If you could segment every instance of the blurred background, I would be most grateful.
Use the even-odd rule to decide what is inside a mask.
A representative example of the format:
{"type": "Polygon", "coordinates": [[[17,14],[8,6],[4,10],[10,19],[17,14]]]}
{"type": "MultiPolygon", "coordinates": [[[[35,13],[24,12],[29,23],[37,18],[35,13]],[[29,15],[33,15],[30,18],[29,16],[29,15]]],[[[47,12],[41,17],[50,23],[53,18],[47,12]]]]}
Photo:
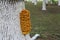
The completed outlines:
{"type": "Polygon", "coordinates": [[[30,11],[31,21],[32,26],[31,33],[30,32],[31,36],[32,36],[37,33],[40,34],[40,37],[36,39],[39,40],[60,40],[60,6],[58,6],[58,1],[56,0],[52,0],[53,3],[51,5],[50,2],[47,4],[46,5],[46,10],[42,10],[42,5],[43,1],[42,0],[38,0],[36,5],[35,5],[30,1],[32,0],[25,0],[25,5],[27,10],[28,9],[30,11]]]}

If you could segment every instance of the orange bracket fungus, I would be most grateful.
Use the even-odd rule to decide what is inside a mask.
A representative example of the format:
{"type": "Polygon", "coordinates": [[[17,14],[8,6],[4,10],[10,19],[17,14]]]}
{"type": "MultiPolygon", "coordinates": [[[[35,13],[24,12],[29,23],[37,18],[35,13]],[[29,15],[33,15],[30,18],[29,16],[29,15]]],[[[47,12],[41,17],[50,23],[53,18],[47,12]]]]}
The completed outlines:
{"type": "Polygon", "coordinates": [[[31,27],[30,16],[30,12],[28,10],[24,9],[23,9],[20,14],[20,23],[22,32],[25,36],[27,34],[31,31],[31,27]]]}

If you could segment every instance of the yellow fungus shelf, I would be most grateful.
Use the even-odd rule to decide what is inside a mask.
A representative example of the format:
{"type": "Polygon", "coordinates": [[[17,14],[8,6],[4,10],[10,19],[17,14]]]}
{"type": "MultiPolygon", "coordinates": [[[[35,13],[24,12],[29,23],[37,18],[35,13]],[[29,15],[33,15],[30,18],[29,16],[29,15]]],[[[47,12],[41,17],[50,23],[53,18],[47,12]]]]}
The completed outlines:
{"type": "Polygon", "coordinates": [[[20,23],[22,32],[25,36],[27,34],[31,31],[31,27],[30,16],[30,12],[27,10],[25,9],[21,11],[20,16],[20,23]]]}

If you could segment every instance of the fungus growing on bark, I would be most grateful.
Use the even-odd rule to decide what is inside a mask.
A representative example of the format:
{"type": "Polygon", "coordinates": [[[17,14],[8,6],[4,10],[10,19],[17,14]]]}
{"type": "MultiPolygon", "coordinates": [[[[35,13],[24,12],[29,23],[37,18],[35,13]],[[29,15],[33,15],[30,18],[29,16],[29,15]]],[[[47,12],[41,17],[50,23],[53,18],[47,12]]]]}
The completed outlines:
{"type": "Polygon", "coordinates": [[[31,27],[30,18],[30,12],[27,10],[25,9],[21,11],[20,16],[20,23],[22,32],[25,36],[27,34],[31,31],[31,27]]]}

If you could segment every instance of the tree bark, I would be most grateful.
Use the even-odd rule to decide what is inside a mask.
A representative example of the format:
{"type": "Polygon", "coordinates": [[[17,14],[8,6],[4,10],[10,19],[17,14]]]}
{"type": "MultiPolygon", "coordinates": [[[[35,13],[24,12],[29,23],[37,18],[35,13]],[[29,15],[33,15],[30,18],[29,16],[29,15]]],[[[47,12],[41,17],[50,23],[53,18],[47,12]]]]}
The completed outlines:
{"type": "Polygon", "coordinates": [[[24,34],[23,36],[20,26],[19,15],[19,14],[21,11],[21,10],[25,8],[24,2],[19,2],[13,5],[12,3],[12,5],[6,2],[1,2],[0,0],[0,40],[25,40],[24,34]]]}

